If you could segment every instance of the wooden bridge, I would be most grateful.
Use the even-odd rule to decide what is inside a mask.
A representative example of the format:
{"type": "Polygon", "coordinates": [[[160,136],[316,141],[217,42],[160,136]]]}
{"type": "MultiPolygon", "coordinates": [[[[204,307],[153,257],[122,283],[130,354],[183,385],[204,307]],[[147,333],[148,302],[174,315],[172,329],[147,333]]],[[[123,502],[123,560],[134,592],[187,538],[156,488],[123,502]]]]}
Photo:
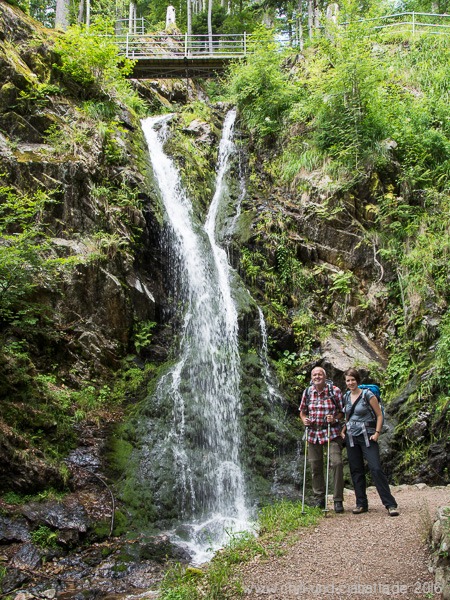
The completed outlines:
{"type": "Polygon", "coordinates": [[[247,38],[245,33],[230,35],[224,34],[206,35],[129,33],[116,36],[120,54],[136,61],[133,71],[130,77],[140,79],[173,78],[204,78],[211,77],[224,70],[232,60],[243,58],[247,53],[247,38]]]}

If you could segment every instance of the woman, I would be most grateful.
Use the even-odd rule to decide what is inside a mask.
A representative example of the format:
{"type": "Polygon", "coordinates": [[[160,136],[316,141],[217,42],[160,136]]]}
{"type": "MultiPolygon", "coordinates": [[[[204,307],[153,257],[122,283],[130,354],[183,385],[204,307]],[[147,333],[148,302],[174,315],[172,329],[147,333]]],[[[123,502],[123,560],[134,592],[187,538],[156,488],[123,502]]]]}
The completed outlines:
{"type": "Polygon", "coordinates": [[[356,507],[352,512],[357,515],[368,511],[368,501],[366,491],[366,484],[364,459],[366,459],[370,470],[373,482],[383,504],[387,509],[390,516],[398,516],[397,503],[391,493],[387,479],[382,469],[380,459],[378,441],[383,421],[383,415],[377,398],[371,391],[358,389],[361,380],[359,372],[352,368],[345,372],[345,380],[348,390],[344,396],[344,408],[346,416],[346,423],[341,434],[346,440],[347,453],[356,499],[356,507]]]}

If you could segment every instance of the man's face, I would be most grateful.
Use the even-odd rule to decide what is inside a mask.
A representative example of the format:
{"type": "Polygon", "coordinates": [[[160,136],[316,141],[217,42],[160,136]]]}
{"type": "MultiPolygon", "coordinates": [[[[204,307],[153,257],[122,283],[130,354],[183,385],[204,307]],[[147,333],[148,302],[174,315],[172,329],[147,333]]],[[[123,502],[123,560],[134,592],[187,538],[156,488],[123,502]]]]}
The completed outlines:
{"type": "Polygon", "coordinates": [[[322,368],[317,368],[312,370],[311,377],[312,381],[316,388],[321,389],[325,386],[325,374],[322,368]]]}

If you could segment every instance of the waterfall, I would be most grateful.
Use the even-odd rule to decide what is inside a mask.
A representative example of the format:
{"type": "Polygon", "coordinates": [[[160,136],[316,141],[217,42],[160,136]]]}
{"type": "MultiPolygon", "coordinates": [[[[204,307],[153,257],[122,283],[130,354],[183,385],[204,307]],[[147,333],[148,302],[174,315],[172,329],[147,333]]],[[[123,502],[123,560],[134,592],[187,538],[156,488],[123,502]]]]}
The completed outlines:
{"type": "Polygon", "coordinates": [[[258,305],[258,312],[260,325],[261,337],[262,342],[260,355],[263,375],[268,395],[272,405],[276,405],[282,401],[282,397],[275,383],[268,361],[268,346],[266,325],[263,313],[260,307],[258,305]]]}
{"type": "MultiPolygon", "coordinates": [[[[202,562],[226,541],[228,533],[249,528],[250,513],[246,491],[246,482],[241,463],[241,441],[240,360],[238,344],[238,317],[230,286],[231,269],[225,251],[216,242],[216,219],[231,154],[234,147],[232,140],[236,113],[230,110],[225,120],[219,152],[215,192],[204,226],[197,220],[175,164],[163,151],[169,116],[148,118],[141,122],[148,145],[152,167],[166,213],[173,281],[182,318],[178,355],[175,364],[160,380],[152,401],[171,421],[169,435],[157,440],[157,434],[149,424],[147,454],[142,457],[142,477],[156,477],[160,469],[171,462],[173,490],[165,490],[166,496],[178,504],[177,511],[184,523],[177,531],[194,555],[194,562],[202,562]]],[[[154,495],[162,504],[164,492],[155,489],[154,495]]],[[[169,471],[164,471],[161,477],[162,486],[171,487],[164,479],[169,471]]]]}

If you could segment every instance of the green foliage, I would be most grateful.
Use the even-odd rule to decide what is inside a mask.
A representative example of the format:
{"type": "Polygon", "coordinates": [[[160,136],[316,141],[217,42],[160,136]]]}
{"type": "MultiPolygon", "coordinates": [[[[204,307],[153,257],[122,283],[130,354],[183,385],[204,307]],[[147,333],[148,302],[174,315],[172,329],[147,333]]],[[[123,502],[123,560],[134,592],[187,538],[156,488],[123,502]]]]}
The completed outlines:
{"type": "Polygon", "coordinates": [[[35,111],[40,110],[49,104],[52,96],[59,95],[63,92],[59,87],[53,84],[45,83],[35,83],[26,90],[21,90],[14,108],[21,114],[33,114],[35,111]]]}
{"type": "Polygon", "coordinates": [[[134,329],[134,342],[137,354],[146,349],[150,346],[152,338],[152,331],[157,324],[156,322],[150,321],[143,322],[136,322],[134,329]]]}
{"type": "Polygon", "coordinates": [[[341,294],[347,295],[351,292],[354,281],[354,277],[352,272],[347,271],[347,272],[340,271],[331,275],[332,284],[329,291],[336,291],[341,294]]]}
{"type": "Polygon", "coordinates": [[[292,102],[289,113],[290,133],[281,162],[285,179],[291,180],[303,169],[312,171],[320,167],[341,183],[354,180],[364,175],[367,165],[381,159],[384,153],[380,143],[386,136],[386,118],[384,89],[381,85],[383,73],[380,63],[382,58],[372,51],[372,40],[368,37],[365,24],[356,23],[344,28],[338,28],[328,23],[329,30],[322,36],[315,38],[312,46],[306,51],[305,60],[300,64],[296,79],[297,102],[292,102]]]}
{"type": "Polygon", "coordinates": [[[71,261],[56,260],[49,255],[50,245],[45,236],[45,210],[56,201],[49,192],[38,190],[33,195],[19,194],[10,186],[1,186],[0,191],[0,321],[5,326],[13,326],[29,332],[33,330],[37,331],[37,325],[44,325],[45,315],[45,306],[35,301],[33,297],[34,293],[40,286],[55,289],[60,273],[71,261]]]}
{"type": "Polygon", "coordinates": [[[114,516],[114,527],[112,533],[113,536],[118,537],[126,534],[129,528],[129,520],[125,514],[116,508],[114,516]]]}
{"type": "Polygon", "coordinates": [[[71,397],[72,401],[76,403],[78,410],[81,410],[83,414],[87,414],[104,406],[107,404],[111,396],[111,389],[107,384],[99,388],[92,384],[87,384],[81,391],[72,392],[71,397]]]}
{"type": "Polygon", "coordinates": [[[65,493],[50,488],[36,494],[20,494],[16,492],[10,491],[2,494],[1,498],[5,503],[13,505],[19,505],[30,502],[36,502],[52,500],[56,501],[64,499],[65,493]]]}
{"type": "Polygon", "coordinates": [[[129,249],[130,239],[127,237],[118,233],[109,233],[105,231],[99,231],[94,234],[93,239],[96,247],[100,255],[102,255],[106,258],[111,259],[121,252],[125,252],[129,249]]]}
{"type": "Polygon", "coordinates": [[[0,566],[0,591],[2,591],[2,582],[7,573],[7,570],[5,566],[0,566]]]}
{"type": "Polygon", "coordinates": [[[83,102],[82,106],[82,110],[91,118],[95,120],[99,120],[108,122],[114,120],[116,116],[118,107],[115,103],[109,100],[91,100],[83,102]]]}
{"type": "Polygon", "coordinates": [[[412,371],[414,365],[413,364],[408,349],[398,345],[398,344],[394,342],[391,346],[391,353],[389,363],[386,372],[386,388],[397,389],[407,381],[412,371]]]}
{"type": "Polygon", "coordinates": [[[34,544],[42,548],[54,548],[58,547],[57,538],[58,538],[58,534],[45,525],[40,525],[38,528],[31,532],[31,539],[34,544]]]}
{"type": "Polygon", "coordinates": [[[275,535],[277,538],[280,534],[284,534],[294,531],[299,528],[308,526],[316,523],[320,514],[318,510],[306,508],[303,514],[301,503],[286,500],[282,500],[273,504],[263,507],[259,514],[259,530],[260,534],[275,535]]]}
{"type": "Polygon", "coordinates": [[[299,370],[306,361],[307,363],[307,352],[299,354],[285,350],[279,359],[274,363],[279,381],[282,383],[286,383],[292,377],[296,378],[299,370]]]}
{"type": "Polygon", "coordinates": [[[250,36],[249,47],[250,59],[231,66],[229,73],[229,91],[231,100],[237,104],[244,122],[254,137],[257,143],[261,143],[280,131],[285,116],[296,97],[296,90],[286,72],[282,68],[283,56],[273,38],[273,32],[261,26],[250,36]]]}
{"type": "Polygon", "coordinates": [[[162,582],[160,589],[160,596],[161,600],[196,600],[200,597],[197,588],[197,583],[203,578],[203,573],[194,572],[180,564],[176,564],[172,568],[168,570],[162,582]]]}
{"type": "Polygon", "coordinates": [[[60,57],[60,64],[55,64],[54,68],[62,75],[64,84],[70,89],[74,82],[78,87],[76,92],[85,98],[96,95],[100,89],[108,96],[124,103],[131,109],[144,114],[144,104],[125,77],[131,73],[133,66],[133,61],[119,56],[117,47],[112,38],[113,29],[110,22],[104,20],[93,24],[88,32],[80,26],[72,26],[56,41],[55,48],[60,57]]]}
{"type": "Polygon", "coordinates": [[[450,311],[447,311],[441,323],[439,340],[437,344],[435,368],[435,372],[433,376],[433,381],[440,391],[445,392],[447,396],[444,400],[448,400],[448,395],[450,387],[450,316],[450,311]]]}

